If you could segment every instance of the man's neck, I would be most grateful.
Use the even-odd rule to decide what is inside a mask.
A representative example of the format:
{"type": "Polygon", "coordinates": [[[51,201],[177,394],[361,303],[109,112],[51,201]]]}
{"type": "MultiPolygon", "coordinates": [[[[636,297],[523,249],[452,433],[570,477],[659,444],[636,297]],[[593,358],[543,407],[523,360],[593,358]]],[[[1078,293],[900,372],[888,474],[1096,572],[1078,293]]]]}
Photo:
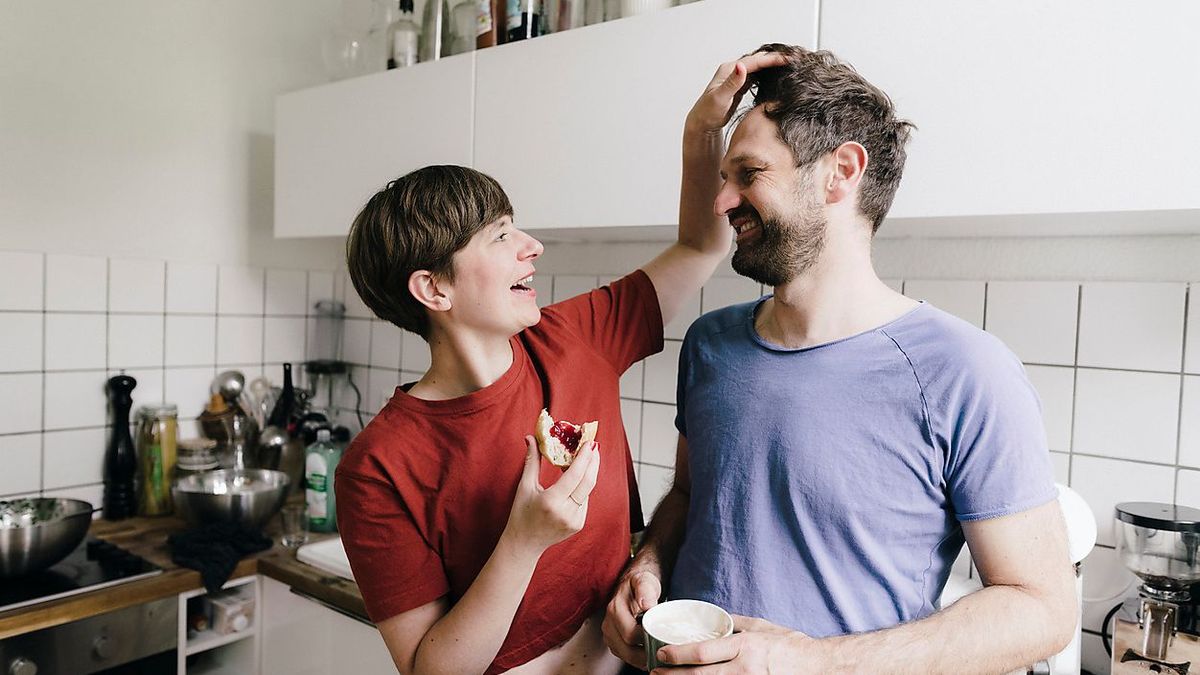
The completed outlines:
{"type": "Polygon", "coordinates": [[[421,379],[407,392],[412,396],[426,400],[444,400],[465,396],[497,382],[512,365],[514,356],[510,340],[474,335],[450,335],[435,329],[430,337],[431,367],[421,379]]]}
{"type": "Polygon", "coordinates": [[[870,242],[856,232],[836,231],[830,227],[825,246],[817,262],[800,276],[774,289],[774,297],[764,304],[755,319],[755,329],[766,341],[788,348],[799,348],[822,344],[858,334],[886,324],[914,308],[918,303],[899,294],[880,281],[874,270],[870,253],[870,242]]]}

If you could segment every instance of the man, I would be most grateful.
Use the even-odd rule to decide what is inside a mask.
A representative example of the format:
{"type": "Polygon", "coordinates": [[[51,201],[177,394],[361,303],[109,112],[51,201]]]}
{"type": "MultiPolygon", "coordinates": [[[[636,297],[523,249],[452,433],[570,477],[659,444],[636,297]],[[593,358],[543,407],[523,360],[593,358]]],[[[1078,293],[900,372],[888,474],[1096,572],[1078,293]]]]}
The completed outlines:
{"type": "Polygon", "coordinates": [[[679,432],[675,483],[656,511],[642,547],[626,571],[609,605],[603,631],[609,647],[631,665],[644,665],[635,616],[666,596],[709,600],[738,615],[733,637],[663,648],[658,657],[669,664],[723,664],[678,672],[922,673],[1001,673],[1054,654],[1069,642],[1075,624],[1073,580],[1036,396],[1018,360],[997,340],[959,319],[896,293],[878,279],[871,263],[871,241],[889,208],[903,169],[910,124],[897,119],[887,96],[829,53],[769,44],[758,52],[784,55],[787,64],[753,74],[754,106],[741,119],[723,161],[715,212],[728,216],[737,238],[732,264],[738,273],[775,288],[773,296],[706,314],[691,327],[681,349],[677,425],[679,432]],[[986,587],[941,611],[935,604],[965,540],[986,587]]]}
{"type": "Polygon", "coordinates": [[[662,327],[707,279],[729,250],[731,236],[724,219],[707,207],[719,189],[714,175],[721,156],[720,132],[752,69],[783,62],[780,56],[762,55],[719,72],[687,117],[678,241],[637,271],[605,287],[539,310],[530,282],[543,246],[515,225],[512,205],[497,182],[469,167],[428,166],[401,177],[372,197],[354,222],[347,243],[347,266],[357,292],[377,315],[423,337],[430,345],[431,367],[417,383],[398,389],[381,412],[353,442],[337,469],[338,526],[367,610],[378,626],[399,671],[409,675],[432,673],[615,673],[622,664],[605,649],[599,627],[607,597],[629,557],[629,531],[641,528],[641,513],[619,403],[619,377],[631,364],[662,348],[662,327]],[[583,448],[565,473],[541,460],[531,434],[542,407],[562,420],[600,422],[595,444],[583,448]]]}

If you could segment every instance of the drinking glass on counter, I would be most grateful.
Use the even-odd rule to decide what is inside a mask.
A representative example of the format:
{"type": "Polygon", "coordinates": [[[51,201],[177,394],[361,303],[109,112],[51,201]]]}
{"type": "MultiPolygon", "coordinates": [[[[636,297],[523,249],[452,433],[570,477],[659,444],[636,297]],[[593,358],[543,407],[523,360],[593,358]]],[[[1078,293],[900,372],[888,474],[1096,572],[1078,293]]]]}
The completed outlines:
{"type": "Polygon", "coordinates": [[[281,542],[286,548],[296,549],[305,544],[308,538],[306,504],[302,503],[295,504],[285,504],[281,511],[282,533],[281,542]]]}

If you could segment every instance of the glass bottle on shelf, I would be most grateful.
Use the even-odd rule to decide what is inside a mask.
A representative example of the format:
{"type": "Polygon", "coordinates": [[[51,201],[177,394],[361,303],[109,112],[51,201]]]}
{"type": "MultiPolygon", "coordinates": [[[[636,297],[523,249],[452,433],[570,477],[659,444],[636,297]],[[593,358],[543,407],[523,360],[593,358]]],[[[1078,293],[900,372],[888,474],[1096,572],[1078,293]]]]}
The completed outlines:
{"type": "Polygon", "coordinates": [[[477,8],[477,27],[476,48],[480,49],[497,45],[503,43],[506,30],[506,0],[476,0],[477,8]]]}
{"type": "Polygon", "coordinates": [[[419,62],[433,61],[451,54],[451,47],[453,42],[452,23],[448,0],[427,0],[423,12],[419,42],[419,62]]]}
{"type": "Polygon", "coordinates": [[[507,33],[505,43],[537,37],[542,34],[542,0],[507,0],[507,33]]]}
{"type": "Polygon", "coordinates": [[[388,58],[387,67],[391,69],[407,67],[413,65],[417,62],[418,48],[418,28],[414,20],[414,13],[413,0],[398,0],[399,17],[388,26],[388,58]]]}

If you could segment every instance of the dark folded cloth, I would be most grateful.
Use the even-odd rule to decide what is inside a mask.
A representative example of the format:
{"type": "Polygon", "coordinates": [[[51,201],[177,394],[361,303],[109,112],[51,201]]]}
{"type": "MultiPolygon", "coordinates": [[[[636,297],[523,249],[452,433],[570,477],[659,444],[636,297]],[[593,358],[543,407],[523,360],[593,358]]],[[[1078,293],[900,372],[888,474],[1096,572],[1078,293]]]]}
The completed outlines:
{"type": "Polygon", "coordinates": [[[220,522],[208,524],[186,531],[170,535],[168,541],[173,561],[178,565],[199,571],[206,589],[209,593],[218,591],[231,576],[239,561],[246,556],[270,548],[273,544],[272,540],[264,536],[261,531],[235,523],[220,522]]]}

